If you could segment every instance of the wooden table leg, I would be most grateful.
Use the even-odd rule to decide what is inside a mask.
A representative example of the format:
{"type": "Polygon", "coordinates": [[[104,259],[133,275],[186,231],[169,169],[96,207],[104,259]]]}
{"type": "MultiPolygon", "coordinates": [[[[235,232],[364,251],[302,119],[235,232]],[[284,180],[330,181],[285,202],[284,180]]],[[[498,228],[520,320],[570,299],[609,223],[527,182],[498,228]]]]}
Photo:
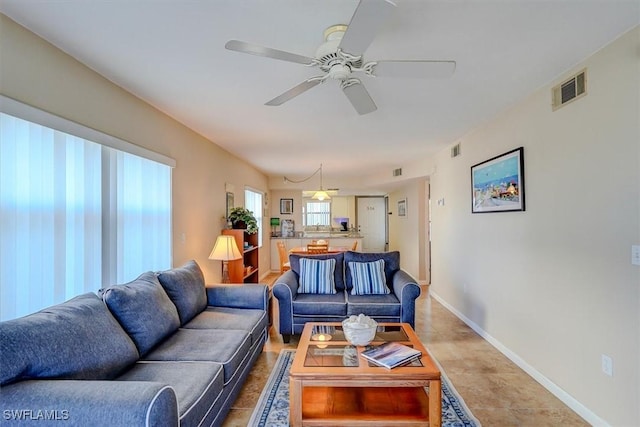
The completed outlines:
{"type": "Polygon", "coordinates": [[[429,427],[441,427],[442,410],[441,395],[441,379],[429,381],[429,427]]]}
{"type": "Polygon", "coordinates": [[[296,379],[290,378],[289,394],[290,402],[290,426],[295,427],[302,426],[302,381],[296,379]]]}

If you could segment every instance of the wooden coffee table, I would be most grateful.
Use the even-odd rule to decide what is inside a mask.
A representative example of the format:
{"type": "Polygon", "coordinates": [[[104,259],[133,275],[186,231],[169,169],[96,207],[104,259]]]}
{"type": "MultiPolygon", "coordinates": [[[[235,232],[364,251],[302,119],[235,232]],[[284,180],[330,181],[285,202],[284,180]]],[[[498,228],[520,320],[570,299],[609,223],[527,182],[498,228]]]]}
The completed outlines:
{"type": "Polygon", "coordinates": [[[423,357],[406,366],[389,369],[371,364],[359,355],[366,347],[353,347],[346,341],[340,323],[306,323],[290,371],[290,425],[295,426],[441,426],[441,373],[408,323],[379,323],[375,339],[370,345],[378,345],[387,341],[397,341],[420,350],[423,357]],[[429,386],[428,393],[424,387],[429,386]]]}

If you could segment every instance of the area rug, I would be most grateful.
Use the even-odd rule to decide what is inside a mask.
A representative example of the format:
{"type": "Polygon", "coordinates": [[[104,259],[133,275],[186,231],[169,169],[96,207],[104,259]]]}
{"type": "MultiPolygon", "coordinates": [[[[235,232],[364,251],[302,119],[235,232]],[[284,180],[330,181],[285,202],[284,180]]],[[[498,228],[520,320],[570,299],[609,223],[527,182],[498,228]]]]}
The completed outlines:
{"type": "MultiPolygon", "coordinates": [[[[280,354],[272,371],[249,422],[247,427],[289,427],[289,370],[295,354],[295,350],[283,349],[280,354]]],[[[440,366],[442,385],[442,427],[480,427],[481,425],[468,408],[461,397],[453,387],[440,366]]]]}

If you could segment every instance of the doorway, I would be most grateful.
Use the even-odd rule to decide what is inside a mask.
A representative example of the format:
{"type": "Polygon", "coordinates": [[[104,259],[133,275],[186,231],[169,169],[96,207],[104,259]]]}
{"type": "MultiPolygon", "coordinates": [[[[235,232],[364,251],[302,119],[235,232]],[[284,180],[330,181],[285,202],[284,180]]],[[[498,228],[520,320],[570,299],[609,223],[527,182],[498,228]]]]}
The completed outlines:
{"type": "Polygon", "coordinates": [[[358,231],[363,237],[362,252],[384,252],[386,248],[386,237],[387,233],[386,226],[387,215],[386,210],[386,205],[384,196],[356,196],[357,222],[358,231]]]}

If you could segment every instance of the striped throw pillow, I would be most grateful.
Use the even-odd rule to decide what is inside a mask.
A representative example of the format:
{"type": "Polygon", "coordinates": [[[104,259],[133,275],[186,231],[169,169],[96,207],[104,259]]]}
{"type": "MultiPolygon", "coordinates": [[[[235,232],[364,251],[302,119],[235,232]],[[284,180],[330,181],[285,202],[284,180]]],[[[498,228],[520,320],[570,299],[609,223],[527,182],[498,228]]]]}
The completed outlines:
{"type": "Polygon", "coordinates": [[[334,272],[336,263],[336,259],[330,259],[320,260],[308,258],[300,258],[300,272],[298,293],[315,294],[336,294],[334,276],[334,272]]]}
{"type": "Polygon", "coordinates": [[[386,280],[384,270],[384,259],[371,262],[348,262],[353,286],[351,294],[356,295],[385,294],[391,293],[386,284],[386,280]]]}

